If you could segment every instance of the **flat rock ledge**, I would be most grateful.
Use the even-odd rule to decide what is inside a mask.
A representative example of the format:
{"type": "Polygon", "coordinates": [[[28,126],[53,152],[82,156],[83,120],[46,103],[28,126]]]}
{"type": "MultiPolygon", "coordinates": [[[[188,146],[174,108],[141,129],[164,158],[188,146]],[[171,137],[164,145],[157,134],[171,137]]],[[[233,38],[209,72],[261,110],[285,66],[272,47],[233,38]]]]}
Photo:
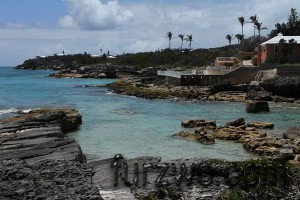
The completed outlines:
{"type": "Polygon", "coordinates": [[[65,108],[63,109],[43,109],[30,111],[29,113],[20,113],[16,116],[0,120],[0,199],[82,199],[101,200],[98,187],[91,181],[95,173],[92,167],[86,164],[86,159],[78,143],[73,139],[65,137],[65,133],[76,129],[82,123],[82,116],[74,109],[65,108]]]}
{"type": "MultiPolygon", "coordinates": [[[[219,101],[234,102],[259,101],[268,101],[281,102],[298,103],[300,102],[299,98],[289,98],[281,96],[275,95],[271,92],[266,91],[258,86],[248,85],[225,85],[205,87],[201,86],[176,86],[167,84],[159,78],[155,76],[149,77],[139,77],[134,77],[128,78],[122,78],[110,84],[108,84],[108,88],[117,94],[121,94],[149,99],[166,99],[184,101],[219,101]]],[[[262,107],[257,107],[257,105],[251,105],[248,109],[265,109],[262,111],[268,111],[265,105],[262,107]]],[[[254,113],[261,110],[254,110],[254,113]]]]}
{"type": "Polygon", "coordinates": [[[212,120],[197,119],[183,120],[180,125],[185,128],[195,128],[193,132],[189,131],[180,131],[172,136],[177,137],[183,138],[190,141],[198,142],[204,144],[214,144],[216,139],[223,140],[229,140],[239,142],[243,144],[244,148],[248,151],[260,156],[276,158],[277,159],[282,159],[286,161],[296,162],[299,163],[300,159],[300,136],[299,128],[290,128],[287,132],[283,134],[283,138],[276,138],[269,135],[262,131],[264,129],[272,129],[274,126],[274,124],[269,122],[249,122],[247,125],[244,118],[239,118],[239,119],[229,122],[226,125],[217,127],[216,125],[216,121],[212,120]]]}
{"type": "Polygon", "coordinates": [[[29,163],[34,163],[45,160],[50,159],[58,160],[63,159],[69,161],[77,161],[83,164],[86,160],[84,154],[83,154],[79,145],[75,140],[65,137],[64,133],[75,130],[82,122],[82,117],[76,110],[67,108],[65,109],[46,109],[34,110],[28,113],[21,113],[17,116],[0,120],[0,161],[14,158],[23,160],[29,163]]]}

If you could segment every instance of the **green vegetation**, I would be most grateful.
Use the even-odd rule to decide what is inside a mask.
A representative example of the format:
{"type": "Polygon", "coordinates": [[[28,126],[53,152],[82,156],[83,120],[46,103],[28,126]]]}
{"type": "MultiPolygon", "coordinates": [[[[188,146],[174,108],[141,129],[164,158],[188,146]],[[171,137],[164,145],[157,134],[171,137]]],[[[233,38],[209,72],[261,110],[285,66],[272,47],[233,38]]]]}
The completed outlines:
{"type": "Polygon", "coordinates": [[[262,160],[252,160],[250,161],[238,162],[234,163],[234,177],[228,179],[227,182],[230,186],[230,189],[225,191],[221,194],[219,199],[225,200],[246,199],[274,199],[290,197],[287,195],[293,190],[291,186],[295,186],[299,180],[299,168],[292,166],[286,164],[278,161],[262,160]]]}
{"type": "MultiPolygon", "coordinates": [[[[228,177],[224,177],[226,181],[225,184],[229,186],[229,188],[219,194],[215,199],[222,200],[264,199],[292,199],[296,198],[299,187],[299,181],[300,175],[299,166],[290,165],[280,161],[273,161],[265,159],[261,160],[254,160],[235,162],[230,162],[212,159],[213,160],[207,160],[207,164],[211,166],[215,166],[219,174],[223,173],[228,174],[228,177]],[[223,172],[219,171],[224,168],[223,172]]],[[[163,187],[156,188],[146,194],[135,193],[136,198],[142,200],[147,200],[168,199],[172,200],[179,199],[185,196],[186,190],[185,192],[184,186],[181,188],[175,188],[171,186],[163,187]]],[[[217,185],[205,186],[214,188],[217,185]]],[[[194,198],[197,198],[197,193],[194,193],[194,198]]],[[[215,174],[209,174],[213,176],[219,176],[215,174]]],[[[195,181],[194,184],[198,184],[195,181]]]]}
{"type": "Polygon", "coordinates": [[[81,195],[85,195],[88,191],[89,190],[85,188],[81,188],[79,191],[80,196],[81,195]]]}
{"type": "Polygon", "coordinates": [[[52,181],[54,178],[55,177],[54,174],[46,174],[48,173],[42,175],[36,180],[41,181],[52,181]]]}
{"type": "Polygon", "coordinates": [[[92,57],[88,54],[84,54],[65,55],[61,56],[56,55],[44,57],[37,57],[33,59],[26,60],[23,64],[16,67],[16,68],[33,69],[58,69],[61,67],[76,66],[85,65],[89,65],[103,62],[107,60],[107,56],[104,54],[103,56],[99,57],[92,57]]]}
{"type": "Polygon", "coordinates": [[[169,50],[169,49],[153,52],[148,52],[132,54],[126,54],[119,56],[115,59],[110,60],[111,63],[117,64],[134,66],[138,68],[153,67],[160,67],[173,68],[177,67],[184,68],[200,67],[214,63],[215,58],[218,56],[226,56],[226,47],[222,48],[206,49],[198,49],[193,51],[187,50],[182,51],[178,50],[169,50]]]}
{"type": "Polygon", "coordinates": [[[297,13],[295,8],[292,8],[291,11],[290,15],[287,22],[285,23],[279,23],[275,24],[275,29],[272,30],[269,36],[271,38],[276,36],[277,34],[282,33],[283,35],[294,36],[299,36],[300,34],[300,18],[297,13]]]}
{"type": "Polygon", "coordinates": [[[176,189],[172,187],[168,187],[164,189],[160,189],[153,191],[149,192],[148,195],[144,196],[136,195],[136,198],[140,200],[151,200],[166,199],[175,200],[182,199],[184,195],[176,189]]]}
{"type": "MultiPolygon", "coordinates": [[[[190,50],[186,49],[182,51],[179,49],[171,50],[167,49],[163,50],[158,50],[154,52],[147,52],[132,54],[125,54],[116,56],[116,58],[108,58],[105,54],[101,57],[92,57],[87,54],[81,54],[58,56],[49,56],[45,58],[38,58],[26,60],[22,65],[17,66],[17,68],[32,69],[48,69],[71,68],[75,68],[79,67],[83,65],[104,64],[110,63],[115,65],[132,66],[140,69],[148,67],[179,68],[186,68],[200,67],[214,63],[216,57],[221,56],[228,56],[228,49],[235,49],[227,46],[218,48],[204,49],[190,50]]],[[[191,43],[192,38],[188,39],[191,43]]]]}

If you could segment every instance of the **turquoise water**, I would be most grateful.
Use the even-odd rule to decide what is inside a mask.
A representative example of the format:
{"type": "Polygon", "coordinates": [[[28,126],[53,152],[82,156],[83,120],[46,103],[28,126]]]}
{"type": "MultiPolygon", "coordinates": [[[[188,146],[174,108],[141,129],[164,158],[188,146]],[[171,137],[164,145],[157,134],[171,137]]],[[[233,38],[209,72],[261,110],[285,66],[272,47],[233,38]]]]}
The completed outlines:
{"type": "Polygon", "coordinates": [[[254,121],[269,121],[275,123],[275,128],[269,133],[279,136],[289,127],[299,125],[300,113],[300,105],[290,104],[271,104],[271,113],[249,114],[245,112],[245,105],[241,103],[213,102],[181,102],[161,100],[150,100],[113,94],[104,85],[115,80],[75,79],[55,79],[46,77],[52,71],[24,71],[6,67],[0,67],[0,117],[4,117],[16,110],[24,110],[45,107],[72,107],[78,110],[83,116],[83,123],[78,131],[69,134],[69,136],[76,139],[89,159],[103,159],[113,157],[116,153],[121,153],[128,158],[140,156],[160,156],[164,160],[180,158],[205,157],[233,160],[250,159],[252,155],[243,150],[242,145],[228,141],[218,141],[212,145],[204,145],[170,137],[175,133],[183,129],[180,124],[183,119],[199,118],[216,120],[219,126],[243,116],[247,122],[254,121]]]}

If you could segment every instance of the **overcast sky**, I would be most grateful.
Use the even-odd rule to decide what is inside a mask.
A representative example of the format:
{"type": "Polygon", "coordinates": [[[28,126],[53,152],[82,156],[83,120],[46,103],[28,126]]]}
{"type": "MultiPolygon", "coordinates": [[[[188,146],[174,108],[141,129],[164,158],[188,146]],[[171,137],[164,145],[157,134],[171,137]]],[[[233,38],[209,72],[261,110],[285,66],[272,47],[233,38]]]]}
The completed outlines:
{"type": "MultiPolygon", "coordinates": [[[[174,38],[171,44],[172,48],[180,48],[180,40],[177,34],[193,35],[192,48],[205,48],[221,46],[229,43],[224,37],[228,34],[234,34],[241,33],[241,27],[237,18],[243,15],[247,21],[251,15],[257,14],[260,20],[269,30],[261,31],[264,36],[274,28],[275,23],[287,21],[291,8],[295,8],[300,13],[300,5],[299,0],[117,0],[9,0],[1,0],[0,9],[0,66],[14,66],[21,63],[25,60],[40,55],[50,55],[64,52],[68,54],[83,53],[100,54],[100,48],[105,52],[109,51],[112,55],[145,51],[154,51],[158,49],[168,48],[168,39],[164,37],[168,31],[172,31],[174,38]]],[[[253,28],[251,24],[246,24],[244,30],[245,37],[253,35],[253,28]]],[[[184,48],[189,45],[185,41],[184,48]]],[[[232,43],[238,43],[234,39],[232,43]]]]}

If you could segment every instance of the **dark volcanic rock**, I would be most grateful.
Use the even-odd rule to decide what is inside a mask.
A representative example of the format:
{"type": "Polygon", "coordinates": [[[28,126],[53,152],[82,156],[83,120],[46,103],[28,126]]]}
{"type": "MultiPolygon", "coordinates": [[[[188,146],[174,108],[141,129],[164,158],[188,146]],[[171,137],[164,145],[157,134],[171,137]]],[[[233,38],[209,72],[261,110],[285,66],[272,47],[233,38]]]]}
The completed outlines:
{"type": "Polygon", "coordinates": [[[300,78],[292,77],[276,77],[278,78],[268,79],[265,80],[259,85],[266,90],[271,92],[275,95],[283,96],[287,97],[300,98],[300,78]]]}
{"type": "Polygon", "coordinates": [[[264,91],[266,90],[260,91],[251,90],[247,93],[246,98],[247,100],[251,100],[264,101],[271,101],[273,100],[272,96],[272,92],[264,91]]]}
{"type": "Polygon", "coordinates": [[[46,160],[30,165],[21,160],[13,159],[0,162],[0,199],[11,199],[15,200],[20,199],[91,199],[98,200],[102,199],[99,194],[98,188],[92,184],[91,180],[94,173],[92,168],[87,165],[61,160],[46,160]]]}
{"type": "Polygon", "coordinates": [[[263,112],[268,112],[270,111],[269,107],[268,102],[262,101],[247,101],[246,104],[246,112],[250,113],[263,112]]]}

